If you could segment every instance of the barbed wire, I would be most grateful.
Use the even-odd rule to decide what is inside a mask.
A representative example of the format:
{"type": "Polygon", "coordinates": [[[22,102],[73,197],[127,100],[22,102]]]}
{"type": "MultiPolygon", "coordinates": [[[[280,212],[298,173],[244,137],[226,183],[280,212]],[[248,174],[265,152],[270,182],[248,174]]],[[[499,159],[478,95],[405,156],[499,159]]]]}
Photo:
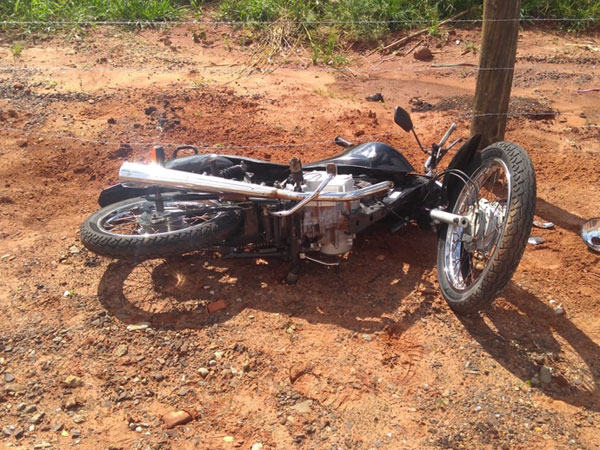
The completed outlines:
{"type": "MultiPolygon", "coordinates": [[[[47,25],[51,24],[61,26],[84,25],[133,25],[137,26],[174,25],[231,25],[235,26],[250,25],[333,25],[350,25],[354,24],[363,25],[422,24],[435,24],[444,19],[390,19],[388,20],[266,20],[262,21],[256,20],[216,20],[150,21],[134,20],[120,21],[116,20],[96,21],[91,20],[87,21],[14,21],[7,20],[0,21],[0,25],[47,25]]],[[[600,21],[600,17],[568,18],[570,17],[554,18],[526,17],[521,18],[491,19],[448,19],[445,25],[452,23],[480,23],[503,22],[591,22],[600,21]]]]}
{"type": "MultiPolygon", "coordinates": [[[[0,66],[0,72],[8,73],[15,72],[34,72],[38,71],[57,72],[65,71],[100,72],[154,72],[169,73],[192,72],[217,73],[238,73],[242,71],[265,73],[278,71],[328,73],[350,73],[397,72],[441,72],[458,70],[463,71],[516,71],[535,70],[540,73],[546,73],[537,66],[493,67],[488,68],[459,63],[454,65],[419,67],[394,67],[390,68],[374,67],[365,68],[331,67],[304,68],[300,67],[283,67],[279,66],[271,67],[242,66],[230,67],[186,67],[176,68],[154,67],[82,67],[60,66],[37,66],[33,67],[17,66],[0,66]]],[[[580,70],[584,63],[569,66],[560,63],[561,69],[580,70]]],[[[600,61],[598,66],[594,65],[586,67],[586,70],[600,70],[600,61]]],[[[555,72],[556,68],[547,69],[555,72]]]]}

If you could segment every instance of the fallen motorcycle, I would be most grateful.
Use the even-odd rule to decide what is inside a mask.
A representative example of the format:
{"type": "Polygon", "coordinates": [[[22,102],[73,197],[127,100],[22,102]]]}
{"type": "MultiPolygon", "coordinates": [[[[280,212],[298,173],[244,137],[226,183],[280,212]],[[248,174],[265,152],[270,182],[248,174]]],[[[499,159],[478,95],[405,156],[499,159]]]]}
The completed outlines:
{"type": "Polygon", "coordinates": [[[367,142],[355,145],[337,136],[335,142],[347,150],[331,158],[303,165],[296,157],[287,165],[238,156],[199,153],[194,146],[179,146],[167,162],[163,148],[153,147],[153,164],[124,163],[118,173],[122,183],[105,189],[99,197],[100,209],[83,222],[80,232],[82,241],[89,250],[101,255],[139,260],[164,257],[213,248],[228,257],[254,258],[279,257],[291,262],[286,282],[296,283],[302,259],[328,265],[337,264],[333,259],[350,251],[357,233],[384,219],[390,223],[390,231],[395,232],[411,222],[423,229],[434,229],[438,235],[438,277],[441,291],[451,308],[460,313],[477,311],[493,301],[509,282],[524,252],[535,209],[536,185],[532,163],[526,152],[515,143],[497,142],[479,151],[480,135],[474,135],[462,145],[445,170],[438,170],[439,162],[460,139],[445,146],[457,125],[453,124],[438,143],[426,150],[421,147],[409,113],[397,106],[394,121],[407,132],[412,132],[421,150],[428,155],[425,174],[420,175],[399,151],[381,142],[367,142]],[[177,157],[182,150],[193,150],[193,155],[177,157]]]}

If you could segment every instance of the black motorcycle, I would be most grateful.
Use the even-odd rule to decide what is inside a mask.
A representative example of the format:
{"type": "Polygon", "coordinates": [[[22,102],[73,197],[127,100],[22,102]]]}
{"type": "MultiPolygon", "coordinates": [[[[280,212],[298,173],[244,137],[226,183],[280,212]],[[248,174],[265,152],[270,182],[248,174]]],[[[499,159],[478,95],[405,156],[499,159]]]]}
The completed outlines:
{"type": "Polygon", "coordinates": [[[153,164],[123,163],[119,173],[122,183],[105,189],[99,197],[100,210],[91,215],[81,226],[81,239],[87,248],[100,255],[137,260],[166,257],[200,250],[215,249],[225,256],[251,258],[279,257],[291,262],[286,281],[293,284],[297,279],[302,259],[329,265],[351,250],[356,234],[375,223],[387,219],[392,233],[413,221],[422,229],[436,229],[439,238],[437,263],[440,288],[451,308],[460,313],[476,311],[490,303],[509,282],[523,254],[531,227],[535,207],[536,185],[532,163],[526,152],[515,143],[497,142],[479,151],[480,135],[474,135],[463,144],[445,170],[438,171],[438,163],[460,139],[444,147],[456,126],[452,125],[440,141],[427,151],[421,146],[408,113],[397,106],[394,121],[407,132],[412,131],[421,149],[429,156],[425,165],[426,174],[420,175],[400,152],[385,143],[370,142],[354,145],[339,137],[334,141],[347,150],[331,158],[304,165],[294,157],[288,166],[239,156],[200,154],[194,146],[180,146],[167,162],[162,147],[153,147],[153,164]],[[181,150],[192,150],[194,155],[177,157],[181,150]]]}

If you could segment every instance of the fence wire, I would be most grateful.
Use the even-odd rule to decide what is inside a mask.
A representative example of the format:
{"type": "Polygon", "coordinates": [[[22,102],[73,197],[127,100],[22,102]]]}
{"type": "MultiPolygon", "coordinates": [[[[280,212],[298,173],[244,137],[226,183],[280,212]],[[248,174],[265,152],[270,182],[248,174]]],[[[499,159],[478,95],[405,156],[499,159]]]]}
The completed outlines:
{"type": "MultiPolygon", "coordinates": [[[[493,67],[481,67],[467,63],[422,67],[395,67],[391,68],[371,67],[354,69],[346,67],[258,67],[254,66],[206,67],[180,67],[176,68],[154,67],[83,67],[61,66],[32,67],[9,65],[0,65],[0,73],[37,72],[66,72],[70,71],[95,72],[131,71],[138,72],[181,72],[230,73],[239,74],[240,72],[263,73],[287,71],[296,72],[322,72],[354,74],[380,72],[443,72],[459,70],[465,72],[498,71],[523,71],[534,70],[538,73],[546,73],[539,66],[493,67]]],[[[72,26],[90,26],[103,25],[126,26],[169,26],[173,25],[220,26],[299,25],[354,25],[437,24],[432,20],[361,20],[357,21],[331,20],[308,21],[300,20],[246,21],[214,20],[150,21],[15,21],[5,20],[0,22],[0,26],[43,25],[72,26]]],[[[150,141],[132,142],[85,138],[63,134],[56,134],[5,126],[0,128],[3,131],[27,135],[99,145],[122,145],[141,146],[162,145],[168,147],[173,147],[186,144],[172,142],[150,141]]],[[[197,145],[199,149],[216,151],[254,149],[283,149],[335,145],[333,140],[307,142],[246,145],[197,145]]],[[[488,22],[575,22],[600,22],[600,17],[572,18],[554,18],[522,17],[518,19],[451,19],[443,24],[482,24],[488,22]]],[[[513,117],[582,117],[588,119],[599,119],[600,115],[585,115],[574,113],[562,113],[555,111],[534,111],[519,113],[514,112],[502,113],[462,114],[457,116],[456,120],[467,120],[476,117],[502,116],[513,117]]],[[[403,132],[389,132],[361,136],[361,140],[397,136],[403,132]]],[[[584,63],[577,65],[560,64],[561,69],[577,70],[586,64],[586,70],[598,70],[597,66],[584,63]]],[[[444,122],[444,120],[438,120],[416,126],[421,129],[444,122]]],[[[417,149],[416,146],[396,147],[400,150],[417,149]]],[[[600,153],[592,150],[586,153],[600,153]]]]}
{"type": "MultiPolygon", "coordinates": [[[[14,21],[8,20],[0,21],[0,25],[9,26],[32,25],[85,26],[105,25],[126,26],[164,26],[175,25],[248,26],[284,25],[303,25],[307,26],[318,25],[391,25],[429,24],[434,25],[445,19],[440,20],[422,19],[391,19],[389,20],[275,20],[258,21],[252,20],[247,21],[223,20],[142,21],[129,20],[125,21],[14,21]]],[[[558,18],[522,17],[515,19],[510,18],[504,19],[446,19],[444,25],[455,23],[478,24],[497,22],[537,22],[541,23],[564,22],[585,23],[600,21],[600,17],[570,18],[558,18]]]]}
{"type": "MultiPolygon", "coordinates": [[[[418,67],[395,67],[387,68],[377,67],[361,68],[333,67],[313,68],[270,66],[262,67],[254,66],[216,67],[197,67],[193,66],[177,68],[153,67],[82,67],[60,66],[37,66],[33,67],[19,66],[0,66],[0,73],[23,72],[68,72],[72,71],[91,72],[143,72],[176,73],[200,72],[205,73],[225,73],[256,72],[260,73],[279,72],[291,72],[338,73],[357,74],[364,73],[407,72],[423,72],[470,71],[480,72],[491,71],[521,71],[534,70],[539,73],[556,70],[556,68],[541,71],[539,66],[491,67],[481,67],[474,65],[460,63],[451,65],[418,67]]],[[[579,65],[566,65],[560,64],[560,68],[564,70],[579,70],[587,64],[583,63],[579,65]]],[[[587,65],[584,69],[596,71],[600,69],[600,65],[587,65]]]]}

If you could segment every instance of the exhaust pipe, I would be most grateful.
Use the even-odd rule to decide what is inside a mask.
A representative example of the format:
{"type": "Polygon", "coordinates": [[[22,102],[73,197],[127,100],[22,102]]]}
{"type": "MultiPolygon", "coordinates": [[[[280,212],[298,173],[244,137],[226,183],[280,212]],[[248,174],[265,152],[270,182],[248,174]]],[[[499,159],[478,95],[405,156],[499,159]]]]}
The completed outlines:
{"type": "MultiPolygon", "coordinates": [[[[311,196],[312,192],[296,192],[289,190],[226,179],[208,175],[204,175],[164,168],[155,164],[143,164],[126,162],[120,167],[119,176],[120,181],[143,186],[158,186],[206,192],[236,194],[249,197],[271,198],[286,200],[301,201],[311,196]]],[[[345,192],[321,192],[316,196],[315,201],[324,201],[345,202],[360,199],[380,192],[387,191],[393,188],[393,182],[385,181],[357,190],[345,192]]]]}

